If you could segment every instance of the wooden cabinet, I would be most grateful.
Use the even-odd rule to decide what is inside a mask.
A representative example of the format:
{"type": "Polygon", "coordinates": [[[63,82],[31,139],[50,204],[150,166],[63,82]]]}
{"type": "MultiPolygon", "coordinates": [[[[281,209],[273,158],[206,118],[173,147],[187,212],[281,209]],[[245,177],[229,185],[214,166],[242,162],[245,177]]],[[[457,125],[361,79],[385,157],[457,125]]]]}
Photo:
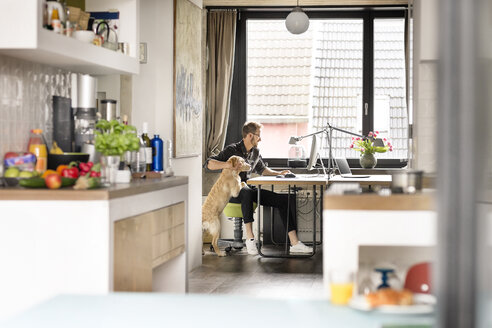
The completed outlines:
{"type": "Polygon", "coordinates": [[[152,291],[152,269],[185,252],[185,209],[184,202],[183,202],[136,216],[116,221],[114,225],[114,291],[152,291]]]}

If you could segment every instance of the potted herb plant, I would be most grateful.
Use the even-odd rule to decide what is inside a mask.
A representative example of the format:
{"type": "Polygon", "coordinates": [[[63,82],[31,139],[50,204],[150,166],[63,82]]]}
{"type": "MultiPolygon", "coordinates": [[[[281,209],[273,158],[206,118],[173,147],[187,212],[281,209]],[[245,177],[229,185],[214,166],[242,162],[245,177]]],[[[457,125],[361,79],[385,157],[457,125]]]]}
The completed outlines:
{"type": "Polygon", "coordinates": [[[138,151],[140,147],[139,140],[136,134],[136,129],[134,126],[121,124],[116,120],[106,121],[108,120],[100,120],[96,123],[95,140],[95,149],[102,154],[101,159],[101,170],[103,183],[108,184],[114,183],[116,174],[122,155],[127,151],[138,151]]]}
{"type": "Polygon", "coordinates": [[[375,141],[379,132],[377,131],[374,132],[370,131],[367,138],[362,138],[358,137],[356,138],[352,138],[352,143],[349,147],[355,150],[361,152],[360,160],[360,164],[362,168],[373,168],[377,165],[377,160],[374,154],[377,153],[384,153],[388,151],[392,151],[393,147],[391,144],[386,138],[382,139],[383,142],[383,146],[376,146],[375,141]]]}

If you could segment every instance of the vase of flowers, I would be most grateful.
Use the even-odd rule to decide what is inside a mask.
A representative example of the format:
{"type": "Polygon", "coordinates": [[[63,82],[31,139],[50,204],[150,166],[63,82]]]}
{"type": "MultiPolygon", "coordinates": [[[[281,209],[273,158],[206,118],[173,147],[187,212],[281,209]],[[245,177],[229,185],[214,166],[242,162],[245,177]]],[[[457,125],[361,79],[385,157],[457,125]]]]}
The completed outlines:
{"type": "Polygon", "coordinates": [[[362,138],[358,137],[356,138],[352,138],[351,148],[361,153],[360,160],[360,164],[362,168],[370,169],[375,167],[377,163],[377,160],[374,154],[377,153],[382,153],[394,150],[391,144],[386,138],[382,139],[383,146],[376,146],[375,141],[379,133],[378,131],[372,132],[372,131],[368,133],[368,137],[362,138]]]}
{"type": "Polygon", "coordinates": [[[115,182],[116,173],[118,169],[121,157],[126,151],[135,151],[139,150],[140,146],[139,140],[136,134],[136,129],[134,126],[121,124],[116,120],[106,121],[108,120],[99,120],[96,124],[96,129],[95,146],[96,150],[102,154],[101,159],[101,177],[103,185],[109,185],[115,182]]]}

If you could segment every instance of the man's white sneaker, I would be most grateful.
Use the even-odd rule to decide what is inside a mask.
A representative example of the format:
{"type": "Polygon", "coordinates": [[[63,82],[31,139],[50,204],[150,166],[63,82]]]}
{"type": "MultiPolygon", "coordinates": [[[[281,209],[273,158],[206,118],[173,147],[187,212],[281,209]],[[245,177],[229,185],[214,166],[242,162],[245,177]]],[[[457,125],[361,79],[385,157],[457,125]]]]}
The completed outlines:
{"type": "Polygon", "coordinates": [[[257,255],[258,253],[256,242],[254,239],[246,239],[246,243],[247,251],[249,255],[257,255]]]}
{"type": "Polygon", "coordinates": [[[311,253],[313,252],[313,248],[305,245],[305,244],[300,241],[295,245],[294,246],[290,246],[290,253],[311,253]]]}

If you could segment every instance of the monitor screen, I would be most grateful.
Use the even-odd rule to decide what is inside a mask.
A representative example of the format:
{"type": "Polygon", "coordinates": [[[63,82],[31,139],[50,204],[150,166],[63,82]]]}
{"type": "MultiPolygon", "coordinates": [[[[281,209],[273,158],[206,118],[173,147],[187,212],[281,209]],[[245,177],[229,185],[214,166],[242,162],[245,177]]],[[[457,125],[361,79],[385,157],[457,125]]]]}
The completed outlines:
{"type": "Polygon", "coordinates": [[[314,135],[312,139],[311,149],[310,154],[309,161],[307,167],[308,170],[313,170],[315,167],[317,162],[319,150],[318,141],[318,139],[316,135],[314,135]]]}

